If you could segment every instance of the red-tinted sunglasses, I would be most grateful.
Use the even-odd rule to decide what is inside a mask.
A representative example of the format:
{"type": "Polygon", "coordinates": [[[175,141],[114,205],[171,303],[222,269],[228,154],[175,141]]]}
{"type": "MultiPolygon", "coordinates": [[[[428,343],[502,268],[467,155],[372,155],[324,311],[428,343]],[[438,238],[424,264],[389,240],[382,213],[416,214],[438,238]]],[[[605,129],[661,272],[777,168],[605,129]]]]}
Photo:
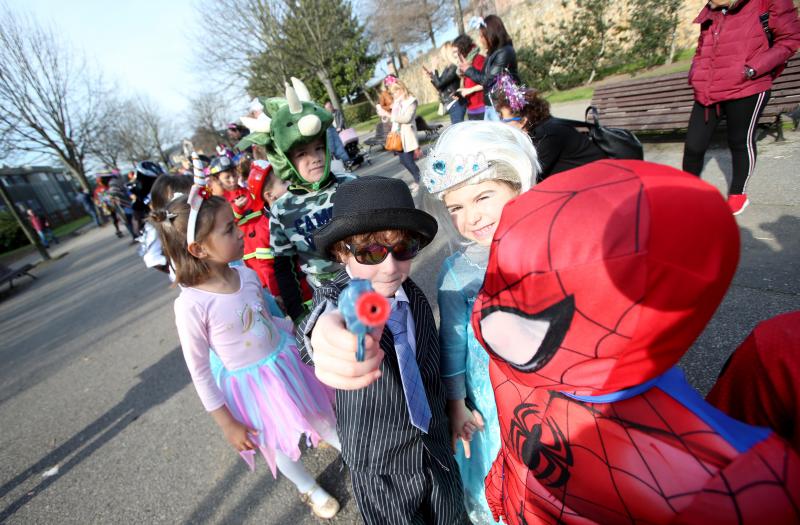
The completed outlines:
{"type": "Polygon", "coordinates": [[[400,241],[392,245],[386,245],[378,243],[373,243],[360,246],[346,245],[350,252],[360,264],[369,265],[376,265],[382,263],[387,257],[390,252],[397,261],[407,261],[414,258],[419,252],[421,248],[421,244],[419,238],[411,238],[400,241]]]}

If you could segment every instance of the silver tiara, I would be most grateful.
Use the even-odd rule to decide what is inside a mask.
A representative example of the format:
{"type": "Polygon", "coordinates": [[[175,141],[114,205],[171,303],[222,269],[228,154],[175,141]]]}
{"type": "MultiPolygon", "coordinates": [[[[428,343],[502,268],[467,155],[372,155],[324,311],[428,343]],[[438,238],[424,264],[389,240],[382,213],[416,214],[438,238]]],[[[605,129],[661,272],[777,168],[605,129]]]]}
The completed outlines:
{"type": "Polygon", "coordinates": [[[494,165],[494,161],[487,161],[483,153],[472,155],[454,155],[450,158],[432,157],[429,162],[429,167],[423,179],[423,184],[430,193],[436,194],[456,186],[489,169],[494,165]]]}

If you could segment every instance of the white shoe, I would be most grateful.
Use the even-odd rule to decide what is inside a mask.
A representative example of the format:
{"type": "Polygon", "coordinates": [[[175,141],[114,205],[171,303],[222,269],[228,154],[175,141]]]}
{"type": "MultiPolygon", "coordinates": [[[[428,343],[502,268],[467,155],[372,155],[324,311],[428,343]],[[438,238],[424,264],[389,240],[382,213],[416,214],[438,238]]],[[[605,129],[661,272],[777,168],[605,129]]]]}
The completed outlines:
{"type": "Polygon", "coordinates": [[[340,506],[337,500],[323,489],[317,483],[308,492],[301,494],[301,498],[306,504],[310,506],[314,515],[322,519],[331,519],[338,513],[340,506]],[[321,500],[321,503],[315,503],[313,499],[321,500]],[[316,499],[311,497],[316,495],[316,499]]]}
{"type": "Polygon", "coordinates": [[[419,189],[419,184],[415,182],[412,182],[409,186],[409,188],[412,194],[416,195],[418,193],[419,189]]]}

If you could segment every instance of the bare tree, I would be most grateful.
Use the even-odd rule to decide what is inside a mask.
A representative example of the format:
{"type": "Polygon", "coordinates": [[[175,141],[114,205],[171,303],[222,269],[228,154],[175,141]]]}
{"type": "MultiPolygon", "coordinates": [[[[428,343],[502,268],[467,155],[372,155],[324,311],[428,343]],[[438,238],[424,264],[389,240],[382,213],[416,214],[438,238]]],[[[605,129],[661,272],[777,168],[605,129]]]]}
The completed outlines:
{"type": "Polygon", "coordinates": [[[284,80],[288,79],[289,75],[285,69],[285,57],[281,55],[279,46],[275,46],[277,35],[276,28],[278,24],[273,0],[203,0],[198,5],[198,12],[200,16],[200,33],[207,33],[210,26],[215,27],[224,20],[226,38],[205,38],[199,39],[200,52],[197,57],[199,69],[205,73],[210,74],[222,91],[248,83],[256,73],[261,81],[269,84],[276,88],[282,88],[284,80]],[[250,62],[257,57],[263,56],[272,51],[270,60],[264,60],[255,71],[250,62]]]}
{"type": "Polygon", "coordinates": [[[450,12],[447,0],[398,0],[391,2],[380,0],[373,0],[368,21],[368,26],[374,42],[382,52],[390,57],[396,70],[403,69],[402,57],[404,49],[428,40],[433,47],[437,47],[436,35],[450,20],[450,12]]]}
{"type": "Polygon", "coordinates": [[[85,189],[89,190],[85,164],[90,147],[105,116],[103,112],[108,106],[101,101],[108,94],[101,76],[90,72],[83,58],[72,52],[59,41],[52,30],[40,25],[33,19],[16,15],[3,3],[0,7],[0,151],[7,155],[11,152],[46,154],[58,158],[70,171],[85,189]]]}
{"type": "Polygon", "coordinates": [[[229,115],[229,109],[222,95],[212,91],[207,91],[199,94],[189,102],[188,124],[194,132],[191,140],[195,147],[206,152],[213,152],[215,147],[219,144],[227,141],[223,131],[229,115]]]}
{"type": "Polygon", "coordinates": [[[452,0],[453,6],[453,14],[457,27],[459,35],[465,34],[464,17],[462,8],[461,4],[461,0],[452,0]]]}
{"type": "Polygon", "coordinates": [[[402,58],[404,49],[415,43],[418,37],[414,20],[411,14],[409,0],[399,0],[395,2],[388,2],[381,0],[373,0],[368,7],[369,15],[367,24],[371,40],[380,53],[390,57],[396,73],[404,67],[402,58]]]}
{"type": "Polygon", "coordinates": [[[418,35],[418,42],[430,40],[433,48],[437,47],[435,34],[447,25],[450,20],[450,13],[448,7],[448,3],[444,0],[406,0],[408,12],[412,14],[412,33],[418,35]]]}
{"type": "Polygon", "coordinates": [[[150,159],[162,162],[165,166],[169,166],[169,159],[167,153],[169,145],[175,143],[178,138],[177,126],[169,117],[165,116],[165,112],[149,98],[139,96],[135,101],[133,105],[134,112],[133,116],[138,122],[154,154],[150,159]]]}

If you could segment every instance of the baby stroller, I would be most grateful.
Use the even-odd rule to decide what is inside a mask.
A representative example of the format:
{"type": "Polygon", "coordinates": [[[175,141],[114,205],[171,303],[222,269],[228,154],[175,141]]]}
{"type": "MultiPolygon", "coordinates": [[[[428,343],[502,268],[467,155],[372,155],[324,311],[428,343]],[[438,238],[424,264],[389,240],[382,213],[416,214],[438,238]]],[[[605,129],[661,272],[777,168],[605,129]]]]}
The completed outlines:
{"type": "Polygon", "coordinates": [[[349,163],[345,163],[347,170],[351,171],[358,168],[365,162],[371,165],[371,161],[369,158],[369,154],[364,152],[362,148],[360,147],[358,135],[354,128],[347,128],[338,133],[345,149],[351,160],[349,163]]]}

